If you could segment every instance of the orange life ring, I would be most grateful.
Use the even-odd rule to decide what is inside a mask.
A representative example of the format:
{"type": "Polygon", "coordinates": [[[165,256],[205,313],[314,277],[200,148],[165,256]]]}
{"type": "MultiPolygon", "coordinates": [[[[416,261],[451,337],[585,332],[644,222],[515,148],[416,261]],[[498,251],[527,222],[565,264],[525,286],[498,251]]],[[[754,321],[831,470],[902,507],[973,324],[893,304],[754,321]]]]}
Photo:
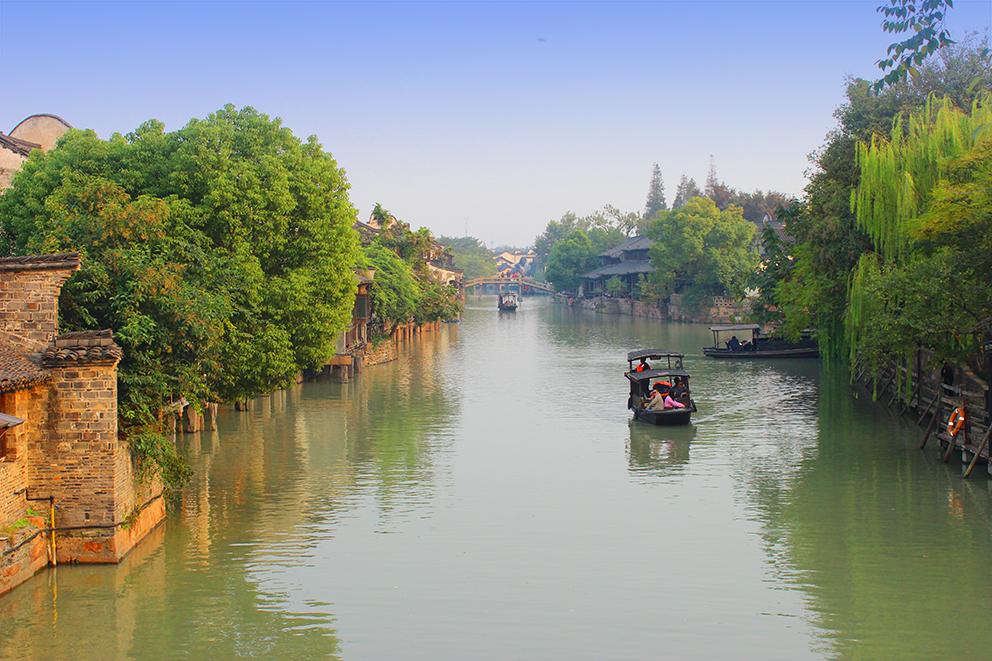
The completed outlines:
{"type": "Polygon", "coordinates": [[[965,409],[962,407],[958,407],[951,415],[947,424],[947,434],[953,439],[959,432],[965,421],[965,409]]]}

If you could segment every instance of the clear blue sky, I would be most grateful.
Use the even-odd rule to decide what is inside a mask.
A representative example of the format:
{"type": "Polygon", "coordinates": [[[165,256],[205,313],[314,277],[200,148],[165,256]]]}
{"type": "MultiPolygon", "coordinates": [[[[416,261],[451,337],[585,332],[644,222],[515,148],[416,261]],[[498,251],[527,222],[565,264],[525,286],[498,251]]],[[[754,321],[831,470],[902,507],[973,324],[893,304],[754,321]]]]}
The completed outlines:
{"type": "MultiPolygon", "coordinates": [[[[19,2],[0,0],[0,130],[7,132],[31,113],[52,113],[103,138],[130,131],[152,117],[173,131],[230,103],[278,117],[301,139],[314,134],[347,172],[352,200],[365,220],[376,201],[415,227],[427,226],[438,235],[475,235],[487,243],[528,245],[548,222],[571,210],[583,216],[609,203],[625,211],[643,211],[653,163],[660,163],[670,201],[682,173],[704,183],[712,155],[718,177],[734,188],[802,193],[809,154],[822,145],[843,96],[846,75],[877,79],[876,63],[895,39],[880,29],[879,0],[602,2],[19,2]]],[[[956,39],[969,30],[984,32],[992,21],[992,2],[956,0],[947,25],[956,39]]]]}

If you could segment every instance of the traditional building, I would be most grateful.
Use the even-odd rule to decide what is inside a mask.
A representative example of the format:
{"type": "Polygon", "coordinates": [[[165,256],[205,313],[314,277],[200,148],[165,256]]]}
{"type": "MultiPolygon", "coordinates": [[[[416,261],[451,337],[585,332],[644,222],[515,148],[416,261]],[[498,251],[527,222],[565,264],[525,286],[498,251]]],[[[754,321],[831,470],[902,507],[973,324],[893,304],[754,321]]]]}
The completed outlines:
{"type": "Polygon", "coordinates": [[[110,330],[58,334],[58,298],[62,285],[81,264],[78,252],[55,255],[0,258],[0,452],[0,594],[10,589],[50,562],[117,562],[166,515],[160,482],[137,483],[129,447],[118,438],[117,403],[117,364],[123,355],[110,330]]]}
{"type": "Polygon", "coordinates": [[[655,243],[647,237],[637,236],[628,239],[617,246],[598,255],[601,264],[597,269],[581,275],[583,282],[580,295],[596,295],[606,292],[606,282],[614,277],[619,277],[623,284],[623,291],[628,294],[633,290],[640,276],[646,276],[655,269],[650,263],[649,248],[655,243]]]}

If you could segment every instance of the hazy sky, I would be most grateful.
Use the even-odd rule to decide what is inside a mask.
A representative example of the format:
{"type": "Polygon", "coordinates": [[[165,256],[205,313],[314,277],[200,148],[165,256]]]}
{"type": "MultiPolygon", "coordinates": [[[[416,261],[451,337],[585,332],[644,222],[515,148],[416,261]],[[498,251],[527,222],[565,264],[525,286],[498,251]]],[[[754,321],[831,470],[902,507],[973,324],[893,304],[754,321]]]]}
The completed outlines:
{"type": "MultiPolygon", "coordinates": [[[[366,220],[376,201],[414,227],[427,226],[437,235],[475,235],[487,243],[528,245],[547,223],[570,210],[584,216],[609,203],[625,211],[643,211],[653,164],[660,164],[670,202],[682,173],[704,184],[712,155],[718,177],[734,188],[802,193],[810,153],[822,145],[843,97],[845,76],[879,78],[876,63],[895,38],[880,29],[879,0],[602,2],[19,2],[0,0],[0,130],[8,132],[29,114],[55,113],[77,128],[93,128],[101,138],[130,131],[152,117],[173,131],[230,103],[277,117],[302,140],[313,133],[348,173],[352,201],[366,220]]],[[[992,21],[992,2],[957,0],[947,23],[955,39],[972,30],[984,32],[992,21]]]]}

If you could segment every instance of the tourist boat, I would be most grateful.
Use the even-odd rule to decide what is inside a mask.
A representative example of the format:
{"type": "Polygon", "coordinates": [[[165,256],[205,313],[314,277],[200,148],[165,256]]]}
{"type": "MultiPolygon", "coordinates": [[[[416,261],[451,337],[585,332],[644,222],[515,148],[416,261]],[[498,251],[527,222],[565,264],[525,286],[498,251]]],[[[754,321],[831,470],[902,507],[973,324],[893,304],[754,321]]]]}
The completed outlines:
{"type": "Polygon", "coordinates": [[[518,306],[517,293],[500,293],[498,301],[498,309],[502,311],[515,312],[518,306]]]}
{"type": "Polygon", "coordinates": [[[704,354],[713,358],[728,359],[806,358],[819,358],[818,342],[813,339],[809,330],[803,332],[802,338],[797,342],[771,337],[763,334],[758,324],[740,324],[710,327],[714,337],[714,346],[701,348],[704,354]],[[731,334],[731,339],[721,342],[720,333],[731,334]],[[742,343],[737,337],[737,333],[749,333],[742,343]]]}
{"type": "Polygon", "coordinates": [[[627,408],[634,411],[634,419],[654,425],[684,425],[690,422],[691,414],[697,410],[689,388],[689,374],[683,368],[683,354],[671,351],[653,350],[641,350],[628,353],[629,371],[624,374],[630,382],[630,395],[627,408]],[[651,387],[660,382],[675,385],[679,380],[685,385],[686,393],[680,400],[684,407],[652,410],[645,407],[651,387]],[[642,363],[646,367],[638,371],[642,363]]]}

